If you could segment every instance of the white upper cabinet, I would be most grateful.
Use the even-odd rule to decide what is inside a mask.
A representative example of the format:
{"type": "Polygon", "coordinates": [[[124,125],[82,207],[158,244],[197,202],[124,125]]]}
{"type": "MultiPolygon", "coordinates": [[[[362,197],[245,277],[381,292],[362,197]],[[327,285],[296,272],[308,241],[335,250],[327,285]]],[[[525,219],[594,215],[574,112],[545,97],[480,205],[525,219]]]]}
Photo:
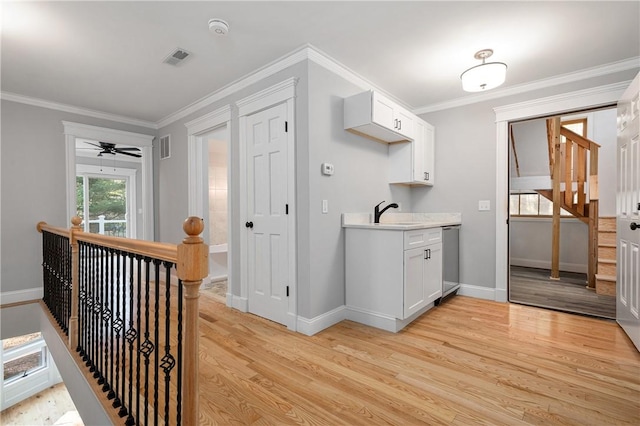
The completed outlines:
{"type": "Polygon", "coordinates": [[[344,99],[344,129],[375,139],[380,142],[388,143],[402,141],[413,140],[415,133],[414,129],[416,117],[410,112],[376,92],[368,91],[344,99]]]}
{"type": "Polygon", "coordinates": [[[434,185],[435,180],[434,169],[434,127],[428,123],[416,117],[415,122],[415,138],[413,142],[389,144],[389,182],[393,184],[422,185],[434,185]]]}

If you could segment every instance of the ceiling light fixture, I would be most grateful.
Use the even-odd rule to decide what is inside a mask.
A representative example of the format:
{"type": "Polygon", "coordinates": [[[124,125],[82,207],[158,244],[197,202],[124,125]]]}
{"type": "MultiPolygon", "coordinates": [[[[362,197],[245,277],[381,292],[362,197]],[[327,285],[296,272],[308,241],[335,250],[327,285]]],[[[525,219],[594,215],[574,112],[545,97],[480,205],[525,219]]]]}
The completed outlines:
{"type": "Polygon", "coordinates": [[[489,90],[499,86],[505,81],[507,65],[501,62],[495,62],[485,63],[486,59],[493,55],[493,49],[484,49],[475,53],[474,58],[482,61],[482,64],[470,68],[463,72],[460,77],[462,81],[463,90],[469,92],[477,92],[489,90]]]}
{"type": "Polygon", "coordinates": [[[209,20],[208,24],[209,26],[209,30],[214,34],[220,36],[226,36],[229,31],[229,26],[227,22],[223,20],[214,18],[209,20]]]}

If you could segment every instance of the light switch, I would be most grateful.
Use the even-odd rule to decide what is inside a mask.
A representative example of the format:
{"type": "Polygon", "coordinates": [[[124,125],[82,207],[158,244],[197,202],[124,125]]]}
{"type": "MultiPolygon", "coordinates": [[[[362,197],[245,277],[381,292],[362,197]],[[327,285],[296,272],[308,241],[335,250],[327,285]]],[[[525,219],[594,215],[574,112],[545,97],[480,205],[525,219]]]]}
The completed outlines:
{"type": "Polygon", "coordinates": [[[322,200],[322,212],[323,214],[327,214],[328,212],[328,200],[322,200]]]}
{"type": "Polygon", "coordinates": [[[490,211],[490,200],[479,200],[478,206],[478,210],[481,211],[490,211]]]}

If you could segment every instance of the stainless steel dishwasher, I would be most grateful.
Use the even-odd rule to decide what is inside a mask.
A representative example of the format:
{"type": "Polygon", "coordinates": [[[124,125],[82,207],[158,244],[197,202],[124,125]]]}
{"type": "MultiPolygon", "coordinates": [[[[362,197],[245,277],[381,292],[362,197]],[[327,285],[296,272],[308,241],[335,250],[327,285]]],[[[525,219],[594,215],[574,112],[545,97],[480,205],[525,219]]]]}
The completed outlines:
{"type": "Polygon", "coordinates": [[[443,280],[442,296],[434,304],[437,306],[443,298],[451,294],[455,294],[460,287],[459,274],[459,234],[460,226],[453,226],[443,227],[442,238],[443,262],[443,280]]]}

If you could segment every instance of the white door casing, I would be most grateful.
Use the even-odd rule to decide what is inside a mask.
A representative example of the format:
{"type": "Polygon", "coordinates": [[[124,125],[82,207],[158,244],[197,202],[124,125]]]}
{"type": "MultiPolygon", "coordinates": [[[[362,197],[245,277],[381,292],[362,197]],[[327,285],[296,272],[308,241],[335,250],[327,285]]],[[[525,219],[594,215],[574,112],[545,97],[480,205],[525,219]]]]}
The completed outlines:
{"type": "Polygon", "coordinates": [[[71,218],[75,215],[76,209],[76,139],[80,138],[139,147],[142,154],[142,217],[143,226],[142,239],[152,241],[154,238],[153,184],[153,156],[152,146],[153,136],[70,122],[62,121],[65,137],[66,159],[67,192],[66,196],[67,208],[67,227],[71,226],[71,218]]]}
{"type": "Polygon", "coordinates": [[[627,334],[636,347],[640,352],[640,164],[640,75],[639,73],[629,87],[622,96],[618,104],[617,118],[618,126],[617,149],[617,192],[616,215],[617,249],[616,320],[627,334]]]}
{"type": "Polygon", "coordinates": [[[508,233],[509,201],[508,169],[509,165],[509,139],[508,124],[512,121],[541,117],[609,105],[616,103],[630,83],[626,81],[539,99],[494,108],[496,119],[496,190],[496,256],[495,273],[496,285],[494,300],[502,302],[507,302],[507,285],[509,273],[508,256],[509,252],[508,233]]]}
{"type": "Polygon", "coordinates": [[[294,103],[296,79],[291,78],[237,102],[239,115],[240,149],[240,215],[242,235],[241,242],[241,295],[234,300],[234,307],[257,314],[286,325],[291,330],[296,330],[297,315],[296,296],[295,208],[294,103]],[[253,228],[245,227],[246,222],[253,222],[253,228]]]}

